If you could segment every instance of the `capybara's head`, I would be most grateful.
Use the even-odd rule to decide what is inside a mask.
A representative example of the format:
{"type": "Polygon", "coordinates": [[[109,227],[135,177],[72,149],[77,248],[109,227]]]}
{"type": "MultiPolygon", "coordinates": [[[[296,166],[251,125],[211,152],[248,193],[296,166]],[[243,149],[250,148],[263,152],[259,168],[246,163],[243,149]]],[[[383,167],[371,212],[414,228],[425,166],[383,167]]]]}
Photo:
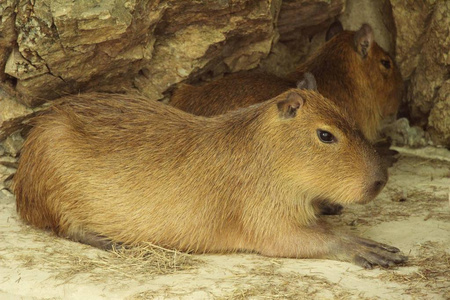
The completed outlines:
{"type": "Polygon", "coordinates": [[[276,97],[276,104],[269,111],[271,115],[269,126],[271,127],[269,139],[269,143],[273,141],[272,147],[279,149],[278,164],[278,172],[293,189],[301,191],[308,199],[324,199],[341,204],[356,203],[365,203],[375,198],[382,189],[387,181],[387,170],[383,165],[379,156],[371,145],[359,131],[349,115],[334,103],[313,90],[301,90],[297,89],[288,91],[276,97]]]}
{"type": "Polygon", "coordinates": [[[359,30],[355,32],[353,38],[355,52],[356,50],[358,61],[358,73],[364,73],[368,78],[371,85],[379,99],[382,109],[382,115],[386,117],[397,114],[398,109],[401,101],[403,89],[403,83],[400,72],[395,62],[388,53],[379,46],[374,40],[372,28],[367,24],[363,24],[359,30]]]}
{"type": "MultiPolygon", "coordinates": [[[[366,112],[365,114],[354,118],[367,118],[369,112],[374,115],[374,119],[389,119],[396,115],[403,95],[403,81],[397,65],[390,55],[375,42],[373,31],[370,25],[364,23],[358,31],[343,31],[341,23],[335,22],[329,28],[326,36],[327,42],[303,65],[297,70],[301,73],[308,70],[315,75],[319,86],[319,91],[328,97],[347,103],[348,107],[360,107],[360,109],[351,111],[356,114],[366,112]]],[[[375,138],[370,130],[361,125],[368,122],[362,120],[358,120],[360,128],[369,139],[375,138]]]]}

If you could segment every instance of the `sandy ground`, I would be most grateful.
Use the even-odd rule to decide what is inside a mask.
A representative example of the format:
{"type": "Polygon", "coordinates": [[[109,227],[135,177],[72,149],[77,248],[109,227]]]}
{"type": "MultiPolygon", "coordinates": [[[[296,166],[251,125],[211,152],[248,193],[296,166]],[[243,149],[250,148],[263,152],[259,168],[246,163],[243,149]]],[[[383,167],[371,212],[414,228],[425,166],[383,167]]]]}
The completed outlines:
{"type": "Polygon", "coordinates": [[[0,299],[265,299],[450,299],[450,153],[443,151],[404,151],[399,160],[390,170],[390,181],[378,199],[368,205],[346,207],[342,215],[327,217],[334,225],[375,240],[399,247],[410,259],[407,264],[396,269],[381,269],[365,270],[349,263],[326,260],[276,259],[251,254],[181,256],[175,253],[168,264],[158,262],[148,265],[148,256],[132,258],[120,256],[56,237],[49,233],[36,230],[22,223],[16,214],[14,197],[6,190],[0,191],[0,299]]]}

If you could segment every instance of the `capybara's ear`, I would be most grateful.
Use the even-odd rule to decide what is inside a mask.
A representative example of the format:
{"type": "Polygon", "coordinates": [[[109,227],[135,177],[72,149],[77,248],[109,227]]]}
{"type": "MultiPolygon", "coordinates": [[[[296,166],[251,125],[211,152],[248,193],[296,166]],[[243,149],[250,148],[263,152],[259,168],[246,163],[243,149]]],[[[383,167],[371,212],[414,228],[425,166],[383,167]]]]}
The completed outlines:
{"type": "Polygon", "coordinates": [[[286,99],[282,100],[277,103],[278,111],[279,109],[279,114],[281,118],[293,118],[297,115],[297,111],[304,103],[304,99],[298,93],[294,92],[289,92],[287,95],[286,99]]]}
{"type": "Polygon", "coordinates": [[[334,22],[333,22],[328,29],[326,33],[326,41],[328,41],[333,37],[339,33],[343,31],[343,27],[340,21],[338,20],[334,22]]]}
{"type": "Polygon", "coordinates": [[[313,74],[309,72],[305,72],[303,76],[304,78],[300,81],[297,84],[297,88],[306,90],[310,90],[317,91],[317,83],[313,74]]]}
{"type": "Polygon", "coordinates": [[[370,25],[366,24],[363,24],[359,30],[355,33],[354,40],[356,51],[364,58],[367,56],[374,42],[373,31],[370,25]]]}

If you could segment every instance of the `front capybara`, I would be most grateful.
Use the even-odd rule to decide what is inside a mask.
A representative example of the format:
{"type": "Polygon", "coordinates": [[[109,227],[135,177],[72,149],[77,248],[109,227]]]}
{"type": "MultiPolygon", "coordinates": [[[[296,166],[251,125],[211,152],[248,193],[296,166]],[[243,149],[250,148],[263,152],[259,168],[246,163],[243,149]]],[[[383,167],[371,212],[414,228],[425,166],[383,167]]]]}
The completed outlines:
{"type": "Polygon", "coordinates": [[[327,36],[328,41],[311,57],[294,72],[286,78],[282,78],[266,73],[242,72],[233,74],[200,86],[182,85],[174,91],[170,103],[173,106],[196,115],[211,116],[267,100],[289,89],[294,88],[305,72],[311,72],[316,78],[319,92],[333,101],[339,106],[347,110],[365,136],[372,142],[377,139],[382,120],[396,115],[402,97],[403,83],[400,73],[396,65],[387,52],[382,49],[374,40],[372,28],[365,23],[358,31],[342,31],[341,23],[334,23],[329,29],[327,36]]]}
{"type": "Polygon", "coordinates": [[[147,241],[160,246],[196,253],[211,252],[251,251],[270,256],[304,258],[327,258],[353,262],[369,269],[373,265],[391,266],[406,260],[396,248],[343,233],[337,233],[318,220],[312,204],[322,198],[337,203],[365,203],[372,200],[382,189],[387,179],[387,173],[374,149],[349,120],[349,116],[332,102],[313,91],[290,90],[271,100],[211,118],[195,116],[166,105],[135,96],[100,94],[88,94],[68,97],[57,102],[47,111],[33,120],[33,126],[24,145],[13,187],[16,196],[18,212],[23,219],[39,228],[49,228],[61,236],[103,248],[110,247],[112,243],[132,245],[147,241]]]}

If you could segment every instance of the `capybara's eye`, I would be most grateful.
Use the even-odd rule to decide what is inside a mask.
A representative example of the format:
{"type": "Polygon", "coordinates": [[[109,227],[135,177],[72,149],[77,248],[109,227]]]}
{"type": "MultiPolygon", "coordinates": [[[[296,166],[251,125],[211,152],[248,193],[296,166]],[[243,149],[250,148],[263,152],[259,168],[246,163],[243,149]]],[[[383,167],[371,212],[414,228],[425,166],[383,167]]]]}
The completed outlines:
{"type": "Polygon", "coordinates": [[[317,132],[319,139],[324,143],[331,143],[336,142],[336,140],[335,138],[330,132],[318,129],[317,132]]]}
{"type": "Polygon", "coordinates": [[[391,65],[390,61],[389,60],[385,60],[383,59],[382,58],[381,63],[386,69],[390,69],[391,65]]]}

